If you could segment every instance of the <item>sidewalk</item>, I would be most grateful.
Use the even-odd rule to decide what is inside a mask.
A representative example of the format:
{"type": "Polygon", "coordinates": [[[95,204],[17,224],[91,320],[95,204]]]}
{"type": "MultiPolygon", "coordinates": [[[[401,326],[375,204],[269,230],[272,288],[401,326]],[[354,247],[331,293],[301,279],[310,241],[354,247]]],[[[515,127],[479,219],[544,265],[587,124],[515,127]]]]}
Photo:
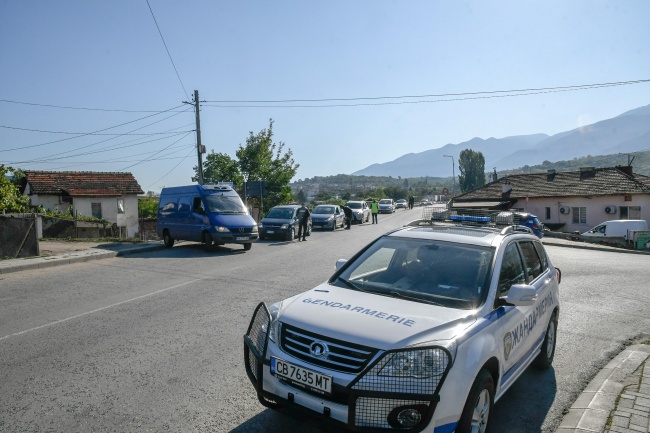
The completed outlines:
{"type": "Polygon", "coordinates": [[[76,242],[57,242],[45,241],[40,244],[42,255],[38,257],[12,259],[0,261],[0,275],[28,270],[40,269],[62,265],[109,258],[164,248],[163,242],[157,241],[134,243],[98,243],[76,242]]]}

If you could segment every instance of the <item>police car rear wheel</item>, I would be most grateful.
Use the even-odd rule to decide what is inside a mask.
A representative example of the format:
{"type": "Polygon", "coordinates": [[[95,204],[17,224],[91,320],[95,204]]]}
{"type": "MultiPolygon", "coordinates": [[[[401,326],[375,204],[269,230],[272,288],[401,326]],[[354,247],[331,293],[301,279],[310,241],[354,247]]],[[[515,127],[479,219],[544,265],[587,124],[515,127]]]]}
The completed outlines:
{"type": "Polygon", "coordinates": [[[549,322],[539,355],[537,357],[534,362],[535,366],[540,369],[548,369],[552,364],[554,358],[556,342],[557,326],[558,321],[556,312],[554,312],[549,322]]]}
{"type": "Polygon", "coordinates": [[[490,424],[490,417],[494,403],[494,384],[492,376],[487,370],[483,369],[479,373],[471,389],[460,419],[456,433],[485,433],[489,432],[490,424]]]}

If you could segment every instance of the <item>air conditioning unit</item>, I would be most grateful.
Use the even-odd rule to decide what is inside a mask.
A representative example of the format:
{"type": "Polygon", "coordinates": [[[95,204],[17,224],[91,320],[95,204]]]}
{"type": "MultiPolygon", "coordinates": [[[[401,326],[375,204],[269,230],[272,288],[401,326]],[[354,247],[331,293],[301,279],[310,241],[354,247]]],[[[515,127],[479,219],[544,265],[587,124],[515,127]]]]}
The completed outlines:
{"type": "Polygon", "coordinates": [[[559,208],[559,212],[562,214],[569,214],[570,212],[570,207],[566,206],[562,206],[559,208]]]}
{"type": "Polygon", "coordinates": [[[613,214],[617,212],[617,207],[612,205],[613,206],[606,206],[605,209],[604,209],[607,214],[613,214]]]}

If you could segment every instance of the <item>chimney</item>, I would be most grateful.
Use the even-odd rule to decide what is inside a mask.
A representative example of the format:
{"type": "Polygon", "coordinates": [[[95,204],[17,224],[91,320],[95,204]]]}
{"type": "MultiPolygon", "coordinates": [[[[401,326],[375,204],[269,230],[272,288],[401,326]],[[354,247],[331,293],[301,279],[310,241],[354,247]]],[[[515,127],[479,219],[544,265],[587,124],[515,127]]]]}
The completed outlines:
{"type": "Polygon", "coordinates": [[[547,182],[548,180],[550,182],[554,180],[556,174],[556,170],[554,169],[548,169],[547,172],[547,182]]]}
{"type": "Polygon", "coordinates": [[[622,172],[630,176],[633,176],[633,169],[631,165],[627,165],[629,166],[616,166],[617,169],[622,172]]]}
{"type": "Polygon", "coordinates": [[[580,180],[582,180],[595,177],[596,173],[596,168],[594,167],[580,167],[580,180]]]}
{"type": "Polygon", "coordinates": [[[497,182],[498,178],[498,176],[495,168],[494,171],[492,174],[492,182],[497,182]]]}

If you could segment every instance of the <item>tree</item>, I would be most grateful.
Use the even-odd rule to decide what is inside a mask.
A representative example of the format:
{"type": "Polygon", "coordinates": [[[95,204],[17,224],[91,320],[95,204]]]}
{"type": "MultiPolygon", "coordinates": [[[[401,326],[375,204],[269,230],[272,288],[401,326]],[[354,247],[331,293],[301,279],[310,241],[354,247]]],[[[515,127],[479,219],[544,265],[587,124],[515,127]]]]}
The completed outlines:
{"type": "MultiPolygon", "coordinates": [[[[233,159],[225,153],[216,153],[212,150],[206,157],[206,159],[203,164],[204,183],[209,184],[215,184],[219,182],[233,182],[235,189],[243,185],[244,178],[241,172],[238,161],[233,159]]],[[[198,171],[196,166],[195,171],[198,178],[198,171]]]]}
{"type": "Polygon", "coordinates": [[[470,149],[465,149],[460,153],[459,160],[459,183],[462,194],[481,187],[485,184],[485,158],[481,152],[476,152],[470,149]]]}
{"type": "Polygon", "coordinates": [[[20,170],[16,170],[11,167],[5,167],[4,165],[0,165],[0,212],[21,212],[27,210],[29,203],[28,197],[21,195],[17,183],[22,173],[20,170]],[[13,181],[8,179],[6,175],[12,175],[13,181]]]}
{"type": "Polygon", "coordinates": [[[264,129],[257,134],[250,133],[245,146],[239,145],[236,155],[239,160],[239,168],[241,173],[248,176],[248,181],[258,181],[262,180],[267,182],[268,195],[264,197],[264,207],[269,208],[276,205],[286,203],[291,200],[291,190],[289,183],[296,173],[300,165],[295,163],[290,148],[283,155],[284,143],[273,143],[272,139],[273,135],[273,120],[269,119],[269,129],[264,129]]]}

